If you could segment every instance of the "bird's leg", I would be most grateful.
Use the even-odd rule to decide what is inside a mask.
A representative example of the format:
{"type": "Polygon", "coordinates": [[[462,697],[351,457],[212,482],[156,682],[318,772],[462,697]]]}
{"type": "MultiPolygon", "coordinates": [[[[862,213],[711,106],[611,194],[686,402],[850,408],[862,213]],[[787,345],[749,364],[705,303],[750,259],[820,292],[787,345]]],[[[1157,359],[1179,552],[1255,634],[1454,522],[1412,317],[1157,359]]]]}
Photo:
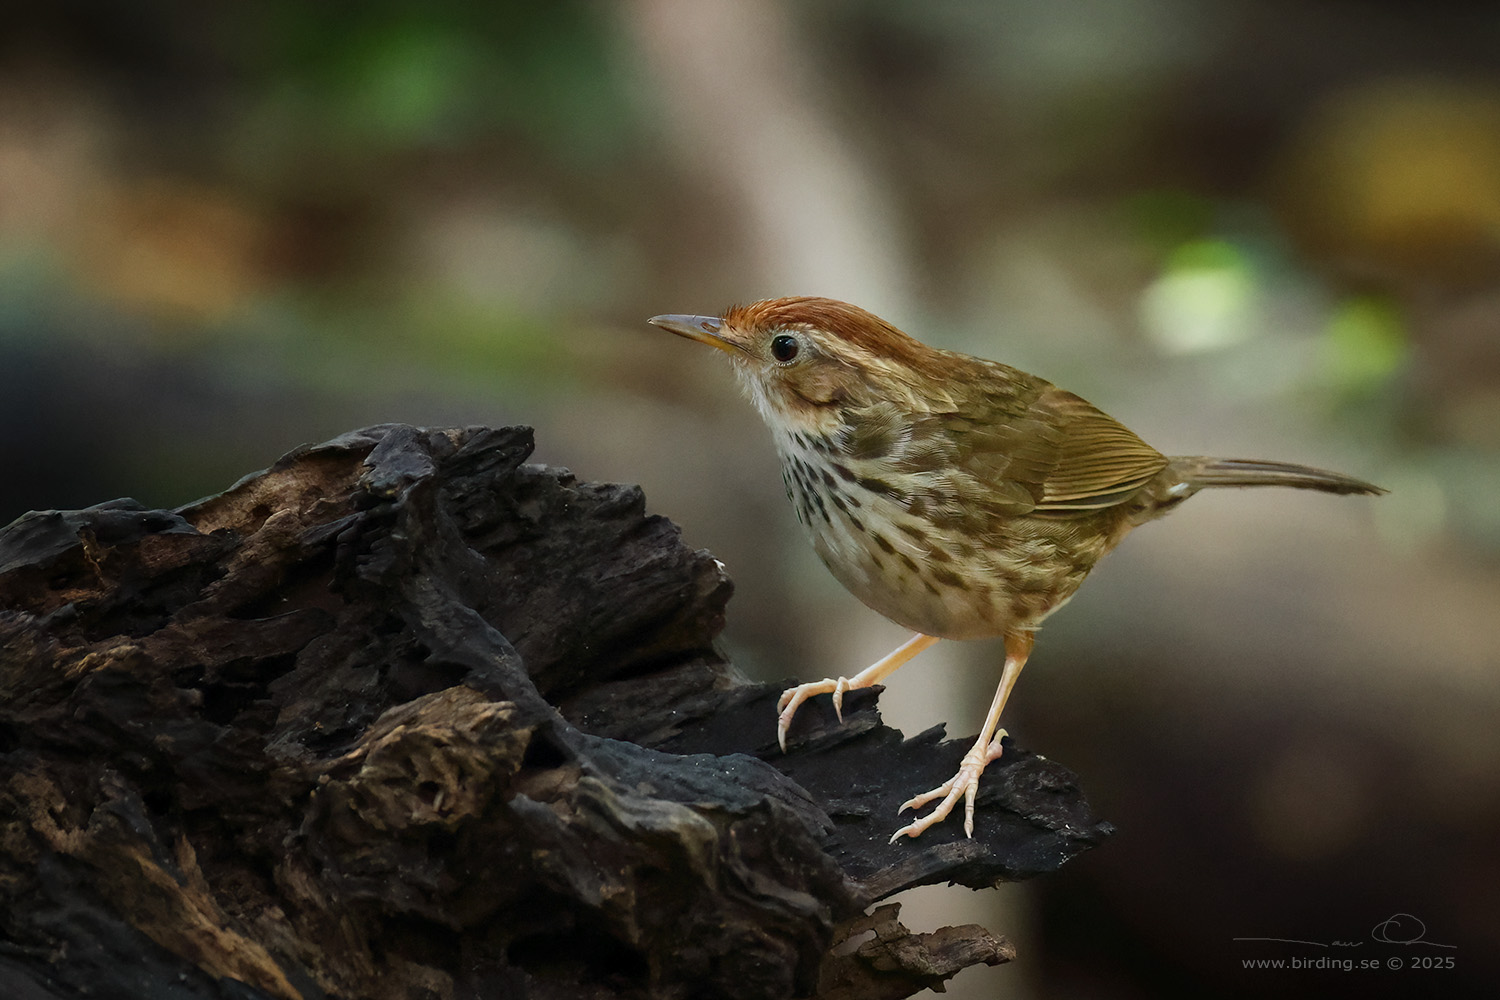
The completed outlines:
{"type": "Polygon", "coordinates": [[[961,796],[965,799],[965,834],[972,837],[975,798],[977,794],[979,778],[988,764],[1002,755],[1001,738],[1008,734],[997,726],[1005,704],[1034,644],[1034,634],[1030,632],[1009,633],[1005,638],[1006,657],[1001,680],[979,736],[972,748],[964,757],[958,772],[941,786],[908,800],[897,810],[918,809],[937,798],[943,799],[930,814],[898,830],[891,838],[892,843],[902,836],[917,837],[928,828],[946,818],[961,796]]]}
{"type": "Polygon", "coordinates": [[[869,687],[877,684],[919,653],[939,641],[938,637],[918,633],[891,653],[851,678],[841,677],[797,685],[784,691],[778,701],[778,742],[782,751],[786,751],[786,733],[798,708],[808,697],[831,692],[837,717],[842,723],[842,698],[846,691],[869,687]]]}

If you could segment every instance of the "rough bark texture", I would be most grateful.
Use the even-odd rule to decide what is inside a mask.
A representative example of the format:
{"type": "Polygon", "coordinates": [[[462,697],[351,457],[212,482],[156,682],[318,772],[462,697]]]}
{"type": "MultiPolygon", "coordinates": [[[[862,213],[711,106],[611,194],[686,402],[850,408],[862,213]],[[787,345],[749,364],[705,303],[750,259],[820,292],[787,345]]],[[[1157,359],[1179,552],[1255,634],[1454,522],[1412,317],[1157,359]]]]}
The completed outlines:
{"type": "Polygon", "coordinates": [[[887,845],[900,800],[949,776],[967,744],[931,731],[907,742],[880,723],[870,691],[849,698],[845,725],[835,725],[826,697],[803,708],[787,755],[774,748],[774,688],[745,683],[713,649],[732,586],[710,554],[685,548],[671,522],[647,514],[638,488],[578,483],[565,471],[529,465],[529,428],[431,430],[395,425],[369,428],[294,453],[224,493],[175,511],[147,510],[127,499],[79,511],[31,513],[0,532],[0,985],[13,997],[242,998],[907,996],[977,962],[1005,962],[1010,947],[977,927],[913,934],[871,903],[908,886],[951,879],[977,888],[1050,870],[1107,835],[1063,767],[1014,747],[986,774],[974,841],[951,822],[913,842],[887,845]]]}

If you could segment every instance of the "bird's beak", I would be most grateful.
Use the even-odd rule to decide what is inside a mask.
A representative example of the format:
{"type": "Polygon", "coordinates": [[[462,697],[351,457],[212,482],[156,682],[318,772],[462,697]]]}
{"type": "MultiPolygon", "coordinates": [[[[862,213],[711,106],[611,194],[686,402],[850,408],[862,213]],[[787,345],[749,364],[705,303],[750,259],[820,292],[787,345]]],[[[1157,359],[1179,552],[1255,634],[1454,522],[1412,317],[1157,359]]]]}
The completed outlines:
{"type": "Polygon", "coordinates": [[[732,353],[738,350],[737,346],[720,335],[723,324],[722,319],[716,317],[676,314],[667,314],[649,318],[648,323],[684,337],[710,345],[724,351],[732,353]]]}

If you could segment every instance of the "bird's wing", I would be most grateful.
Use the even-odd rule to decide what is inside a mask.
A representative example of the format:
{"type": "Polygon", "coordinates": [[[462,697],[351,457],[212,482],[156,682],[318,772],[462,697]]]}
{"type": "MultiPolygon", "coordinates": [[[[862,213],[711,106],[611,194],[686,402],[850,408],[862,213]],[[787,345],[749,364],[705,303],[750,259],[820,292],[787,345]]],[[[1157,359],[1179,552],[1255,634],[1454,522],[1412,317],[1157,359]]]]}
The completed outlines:
{"type": "Polygon", "coordinates": [[[1078,396],[1042,382],[1037,392],[994,397],[982,414],[933,413],[917,418],[900,459],[905,470],[941,477],[955,501],[969,507],[994,508],[984,513],[1085,513],[1124,502],[1168,464],[1168,460],[1131,431],[1078,396]]]}
{"type": "Polygon", "coordinates": [[[1073,393],[1049,387],[1033,403],[1029,412],[1047,429],[1045,433],[1026,436],[1013,460],[1009,475],[1039,488],[1037,510],[1061,513],[1098,509],[1124,502],[1168,464],[1168,459],[1114,419],[1073,393]]]}

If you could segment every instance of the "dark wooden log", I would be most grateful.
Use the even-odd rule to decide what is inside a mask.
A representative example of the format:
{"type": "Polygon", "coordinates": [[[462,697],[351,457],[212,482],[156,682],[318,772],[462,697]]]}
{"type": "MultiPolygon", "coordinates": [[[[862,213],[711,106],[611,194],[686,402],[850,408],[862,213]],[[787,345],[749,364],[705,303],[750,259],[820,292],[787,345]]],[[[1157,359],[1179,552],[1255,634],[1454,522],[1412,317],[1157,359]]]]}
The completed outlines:
{"type": "Polygon", "coordinates": [[[913,935],[874,902],[907,886],[950,880],[978,888],[1047,871],[1106,836],[1065,768],[1013,746],[986,775],[974,841],[950,822],[914,842],[887,845],[901,799],[948,777],[967,745],[933,730],[909,741],[880,724],[873,691],[850,697],[842,727],[823,698],[803,708],[786,756],[774,748],[774,688],[745,683],[714,649],[732,585],[711,555],[685,547],[671,522],[646,513],[637,487],[579,483],[565,471],[525,464],[533,444],[529,428],[428,430],[390,424],[296,451],[223,493],[171,512],[121,500],[78,511],[30,513],[0,532],[0,985],[7,996],[160,998],[675,997],[907,996],[973,963],[1006,961],[1009,946],[976,927],[913,935]]]}

